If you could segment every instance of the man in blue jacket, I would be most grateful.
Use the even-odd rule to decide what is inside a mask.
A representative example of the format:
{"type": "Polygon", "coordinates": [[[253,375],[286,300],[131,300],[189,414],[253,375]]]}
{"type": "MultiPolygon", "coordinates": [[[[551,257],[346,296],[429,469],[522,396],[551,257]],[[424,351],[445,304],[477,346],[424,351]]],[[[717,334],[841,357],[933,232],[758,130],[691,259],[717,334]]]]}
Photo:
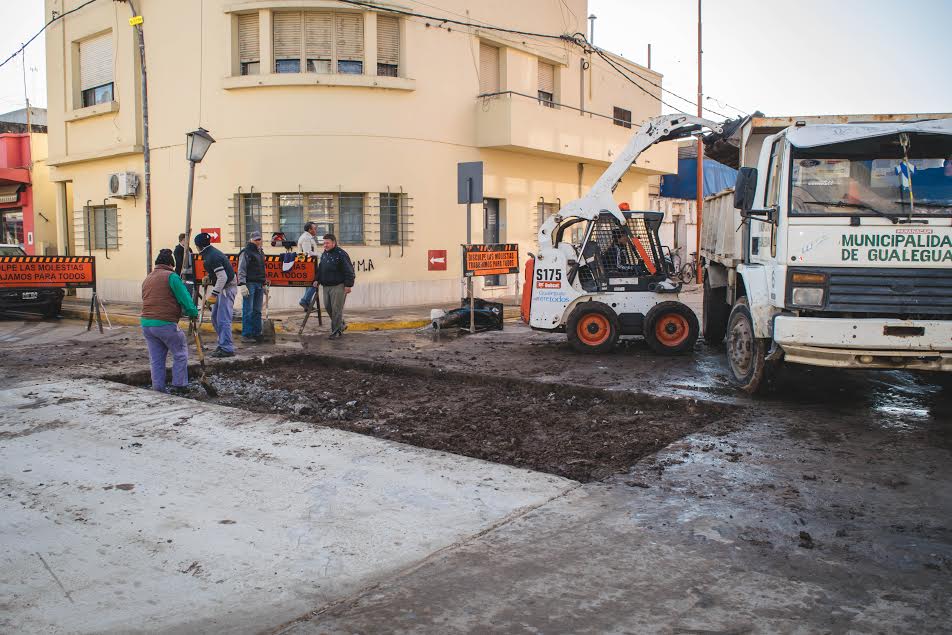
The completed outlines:
{"type": "Polygon", "coordinates": [[[235,300],[237,293],[237,277],[228,257],[219,250],[210,245],[211,237],[207,232],[196,234],[194,241],[200,251],[210,284],[214,286],[204,299],[206,306],[211,308],[212,323],[218,337],[218,348],[209,356],[221,358],[235,356],[235,349],[232,336],[232,322],[235,300]]]}
{"type": "Polygon", "coordinates": [[[346,297],[351,291],[355,281],[355,274],[349,255],[337,245],[336,235],[326,233],[323,237],[323,251],[318,266],[317,279],[313,287],[323,286],[323,295],[325,308],[332,319],[330,339],[339,339],[347,327],[343,319],[343,311],[346,297]]]}

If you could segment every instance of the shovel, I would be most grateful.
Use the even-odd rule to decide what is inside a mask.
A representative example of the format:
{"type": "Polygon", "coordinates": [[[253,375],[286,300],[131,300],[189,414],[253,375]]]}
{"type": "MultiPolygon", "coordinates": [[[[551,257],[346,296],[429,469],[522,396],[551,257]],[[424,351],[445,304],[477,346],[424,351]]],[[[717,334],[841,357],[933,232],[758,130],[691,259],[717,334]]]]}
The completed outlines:
{"type": "Polygon", "coordinates": [[[217,397],[219,393],[211,384],[206,377],[206,369],[204,351],[200,334],[200,328],[203,321],[205,306],[205,295],[207,292],[207,285],[203,287],[202,300],[202,306],[197,324],[194,323],[194,317],[192,320],[192,328],[195,340],[197,355],[199,360],[201,371],[201,376],[199,382],[209,397],[217,397]]]}

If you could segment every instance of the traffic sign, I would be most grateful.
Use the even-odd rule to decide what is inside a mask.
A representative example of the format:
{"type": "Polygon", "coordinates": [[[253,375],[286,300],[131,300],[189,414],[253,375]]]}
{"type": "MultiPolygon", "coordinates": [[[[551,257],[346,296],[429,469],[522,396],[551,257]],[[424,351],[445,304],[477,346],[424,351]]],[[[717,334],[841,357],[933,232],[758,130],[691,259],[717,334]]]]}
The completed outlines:
{"type": "Polygon", "coordinates": [[[447,270],[447,250],[428,250],[427,257],[427,265],[429,271],[443,271],[447,270]]]}
{"type": "Polygon", "coordinates": [[[518,273],[519,267],[518,245],[513,243],[507,244],[481,244],[463,245],[463,273],[464,277],[499,275],[518,273]]]}
{"type": "Polygon", "coordinates": [[[209,234],[211,238],[210,243],[221,243],[221,229],[218,227],[205,228],[203,227],[201,231],[209,234]]]}

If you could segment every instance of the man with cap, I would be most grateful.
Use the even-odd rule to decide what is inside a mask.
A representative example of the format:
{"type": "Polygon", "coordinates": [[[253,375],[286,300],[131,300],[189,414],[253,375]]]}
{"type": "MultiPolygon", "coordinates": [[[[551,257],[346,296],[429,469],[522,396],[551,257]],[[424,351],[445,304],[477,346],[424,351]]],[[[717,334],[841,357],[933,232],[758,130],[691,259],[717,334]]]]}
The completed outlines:
{"type": "Polygon", "coordinates": [[[157,391],[164,391],[166,384],[166,359],[170,352],[173,360],[171,393],[183,393],[187,390],[188,378],[187,368],[188,353],[185,333],[177,325],[183,312],[191,318],[198,317],[198,312],[181,278],[174,272],[175,262],[172,250],[161,249],[155,261],[155,267],[142,283],[142,309],[140,322],[150,356],[152,388],[157,391]]]}
{"type": "Polygon", "coordinates": [[[211,237],[206,231],[196,235],[194,241],[200,252],[212,289],[206,295],[204,302],[212,311],[212,323],[218,337],[218,347],[210,356],[219,358],[234,357],[235,351],[232,336],[232,323],[234,304],[237,293],[237,276],[227,256],[211,245],[211,237]]]}
{"type": "Polygon", "coordinates": [[[261,312],[266,278],[265,267],[265,260],[262,248],[262,236],[260,231],[253,231],[250,236],[250,240],[240,253],[238,262],[237,283],[243,297],[242,304],[242,341],[246,343],[260,343],[262,339],[262,317],[261,312]]]}

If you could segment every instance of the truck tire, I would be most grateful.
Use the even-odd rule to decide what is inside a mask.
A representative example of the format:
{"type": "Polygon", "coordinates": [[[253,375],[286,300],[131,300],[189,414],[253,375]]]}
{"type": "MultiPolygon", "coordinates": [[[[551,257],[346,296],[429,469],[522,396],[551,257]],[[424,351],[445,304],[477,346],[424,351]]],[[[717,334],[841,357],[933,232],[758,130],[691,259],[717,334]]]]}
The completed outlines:
{"type": "Polygon", "coordinates": [[[755,337],[753,320],[746,297],[742,297],[737,300],[730,313],[727,325],[727,360],[733,384],[748,394],[760,394],[766,389],[768,369],[766,358],[769,347],[769,339],[755,337]]]}
{"type": "Polygon", "coordinates": [[[705,275],[703,285],[702,334],[706,343],[713,346],[722,344],[727,331],[727,325],[731,310],[730,306],[727,302],[727,287],[712,288],[709,283],[708,276],[705,275]]]}
{"type": "Polygon", "coordinates": [[[655,352],[661,354],[680,354],[693,350],[698,337],[699,331],[698,321],[694,311],[682,303],[674,301],[667,301],[655,305],[647,314],[644,325],[644,337],[649,347],[655,352]]]}
{"type": "Polygon", "coordinates": [[[600,353],[612,350],[618,341],[619,333],[618,318],[614,311],[608,306],[602,303],[593,301],[583,303],[577,306],[570,315],[566,327],[568,339],[574,350],[585,353],[600,353]]]}

